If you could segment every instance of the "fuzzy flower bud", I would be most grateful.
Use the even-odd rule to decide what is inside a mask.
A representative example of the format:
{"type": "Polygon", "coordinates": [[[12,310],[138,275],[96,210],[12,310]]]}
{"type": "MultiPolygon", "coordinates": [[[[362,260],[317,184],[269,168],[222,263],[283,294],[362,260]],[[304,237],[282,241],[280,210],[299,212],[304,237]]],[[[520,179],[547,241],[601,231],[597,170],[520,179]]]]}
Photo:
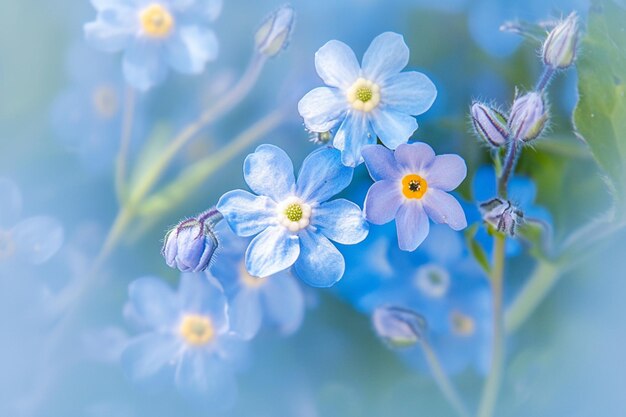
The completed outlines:
{"type": "Polygon", "coordinates": [[[273,57],[286,47],[293,28],[295,14],[293,8],[288,5],[284,5],[268,16],[255,34],[255,45],[257,50],[262,54],[268,57],[273,57]]]}
{"type": "Polygon", "coordinates": [[[372,316],[372,322],[377,335],[387,343],[390,347],[397,348],[403,348],[412,346],[424,339],[426,328],[426,321],[422,316],[410,310],[401,307],[389,306],[382,306],[375,309],[372,316]]]}
{"type": "Polygon", "coordinates": [[[513,138],[526,142],[534,140],[543,132],[549,117],[542,94],[534,91],[515,98],[509,117],[508,126],[513,138]]]}
{"type": "Polygon", "coordinates": [[[572,65],[576,57],[576,51],[577,47],[579,30],[578,25],[578,15],[573,11],[567,18],[559,23],[548,35],[543,45],[542,54],[545,65],[553,69],[563,69],[572,65]]]}
{"type": "Polygon", "coordinates": [[[483,103],[478,102],[474,102],[471,107],[471,113],[472,121],[476,134],[491,146],[496,148],[502,146],[507,142],[509,135],[507,124],[507,120],[505,116],[497,110],[483,103]]]}
{"type": "Polygon", "coordinates": [[[164,244],[161,252],[165,259],[168,266],[178,269],[183,272],[197,272],[205,270],[209,265],[218,246],[218,241],[214,231],[214,225],[222,219],[222,215],[215,209],[210,209],[197,217],[185,220],[181,222],[167,233],[164,240],[164,244]]]}
{"type": "Polygon", "coordinates": [[[505,201],[498,198],[495,198],[479,205],[484,220],[498,231],[511,236],[515,236],[517,228],[523,221],[524,216],[522,211],[517,208],[509,201],[505,201]]]}

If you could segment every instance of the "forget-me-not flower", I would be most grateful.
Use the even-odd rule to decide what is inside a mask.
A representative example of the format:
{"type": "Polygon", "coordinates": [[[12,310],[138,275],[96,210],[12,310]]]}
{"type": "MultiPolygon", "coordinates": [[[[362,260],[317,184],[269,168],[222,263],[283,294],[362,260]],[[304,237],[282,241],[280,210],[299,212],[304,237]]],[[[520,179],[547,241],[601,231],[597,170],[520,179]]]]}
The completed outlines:
{"type": "Polygon", "coordinates": [[[465,177],[467,170],[464,160],[457,155],[449,154],[436,156],[432,148],[424,143],[401,144],[394,152],[378,144],[363,148],[363,155],[370,175],[375,182],[370,188],[366,197],[364,210],[367,220],[375,224],[385,224],[395,219],[399,246],[402,250],[413,251],[424,241],[429,231],[429,217],[436,223],[445,223],[455,230],[461,230],[467,226],[466,216],[458,201],[448,193],[458,187],[465,177]]]}
{"type": "Polygon", "coordinates": [[[236,392],[233,361],[236,357],[237,337],[230,332],[227,302],[222,289],[215,280],[211,280],[202,274],[182,274],[178,292],[174,292],[167,284],[156,278],[146,277],[133,281],[129,287],[129,301],[126,307],[126,316],[148,330],[132,340],[122,353],[122,362],[132,380],[142,381],[162,377],[173,378],[176,386],[180,392],[217,405],[226,405],[233,402],[236,392]]]}
{"type": "Polygon", "coordinates": [[[164,80],[170,67],[182,73],[195,74],[202,72],[207,62],[216,58],[218,51],[218,41],[213,31],[207,28],[207,24],[215,19],[221,11],[222,0],[91,0],[98,13],[96,20],[85,25],[85,32],[87,40],[98,49],[109,52],[124,51],[123,64],[124,75],[128,83],[139,90],[147,90],[164,80]]]}
{"type": "Polygon", "coordinates": [[[362,162],[361,149],[364,145],[375,144],[378,137],[386,147],[393,149],[407,141],[418,126],[414,117],[428,110],[436,99],[436,88],[428,77],[418,72],[401,72],[409,61],[409,50],[401,35],[387,31],[374,39],[365,53],[360,67],[353,50],[341,41],[331,40],[316,52],[315,63],[317,72],[328,87],[319,87],[306,94],[297,105],[308,129],[315,132],[324,132],[336,128],[333,145],[342,151],[342,162],[349,166],[356,166],[362,162]]]}
{"type": "Polygon", "coordinates": [[[251,339],[257,334],[263,324],[270,324],[277,327],[282,334],[290,334],[297,330],[303,321],[305,310],[305,301],[302,289],[297,280],[290,271],[282,271],[265,278],[254,277],[248,273],[244,260],[244,253],[251,239],[239,237],[233,233],[225,222],[220,222],[216,227],[216,233],[220,242],[219,251],[219,260],[210,267],[209,272],[220,281],[229,300],[231,307],[230,319],[231,329],[244,339],[251,339]]]}
{"type": "Polygon", "coordinates": [[[363,240],[368,232],[368,226],[359,207],[346,199],[327,200],[347,187],[352,179],[353,169],[341,164],[339,150],[326,147],[312,152],[304,161],[296,183],[291,160],[286,153],[276,146],[263,144],[245,159],[244,166],[244,177],[248,185],[257,195],[241,190],[230,191],[221,197],[217,206],[234,232],[241,237],[255,236],[246,250],[245,261],[248,272],[255,277],[268,277],[293,265],[297,276],[310,285],[317,287],[330,287],[343,276],[345,266],[344,258],[330,240],[343,244],[355,244],[363,240]]]}

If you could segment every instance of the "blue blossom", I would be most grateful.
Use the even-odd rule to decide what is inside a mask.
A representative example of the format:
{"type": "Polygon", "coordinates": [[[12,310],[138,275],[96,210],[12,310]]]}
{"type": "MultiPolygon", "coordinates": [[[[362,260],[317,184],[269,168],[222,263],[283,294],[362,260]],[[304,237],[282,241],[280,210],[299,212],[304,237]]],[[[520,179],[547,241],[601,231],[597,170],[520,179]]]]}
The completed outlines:
{"type": "Polygon", "coordinates": [[[147,90],[163,81],[166,77],[169,67],[186,74],[197,74],[203,71],[206,63],[216,58],[218,51],[218,41],[213,31],[207,28],[207,24],[214,20],[220,13],[222,2],[217,0],[91,0],[98,13],[96,20],[85,25],[85,34],[87,39],[94,47],[107,52],[124,51],[123,62],[123,72],[128,83],[139,90],[147,90]]]}
{"type": "Polygon", "coordinates": [[[393,149],[407,141],[418,126],[414,117],[428,110],[436,99],[436,88],[428,77],[418,72],[401,72],[409,60],[409,51],[401,35],[387,31],[375,38],[365,53],[360,67],[353,51],[345,44],[336,40],[328,41],[315,55],[316,71],[328,87],[319,87],[306,94],[298,104],[299,113],[303,118],[307,129],[316,132],[324,132],[336,128],[333,145],[342,151],[342,162],[350,167],[362,163],[361,148],[369,144],[375,144],[378,137],[386,147],[393,149]]]}
{"type": "Polygon", "coordinates": [[[235,400],[236,392],[234,373],[237,357],[238,338],[230,332],[227,302],[222,289],[217,282],[201,274],[182,274],[178,292],[174,292],[167,284],[156,278],[146,277],[133,281],[129,286],[129,299],[126,309],[126,315],[135,322],[145,328],[145,332],[132,339],[122,353],[122,362],[132,380],[141,381],[163,378],[173,379],[176,387],[183,394],[217,406],[228,406],[235,400]]]}
{"type": "Polygon", "coordinates": [[[345,265],[343,257],[330,240],[343,244],[356,244],[367,236],[368,226],[359,207],[355,203],[342,199],[326,201],[347,187],[351,181],[354,170],[341,164],[339,151],[331,148],[321,148],[311,153],[304,161],[296,183],[291,161],[285,152],[276,146],[263,144],[244,160],[244,177],[248,185],[257,195],[241,190],[230,191],[221,197],[217,206],[234,232],[241,237],[255,236],[246,250],[245,261],[248,272],[255,277],[268,277],[293,265],[297,276],[309,285],[317,287],[330,287],[343,276],[345,265]]]}
{"type": "Polygon", "coordinates": [[[365,215],[368,221],[375,224],[385,224],[395,219],[399,246],[402,250],[413,251],[424,241],[429,231],[429,218],[438,223],[445,223],[455,230],[461,230],[467,226],[465,215],[458,201],[448,193],[460,185],[466,175],[466,164],[460,156],[451,154],[436,156],[431,147],[424,143],[401,144],[394,152],[379,145],[372,145],[363,149],[363,155],[370,175],[375,182],[369,190],[365,200],[365,215]]]}
{"type": "Polygon", "coordinates": [[[295,277],[288,271],[282,271],[266,278],[253,277],[247,271],[244,260],[244,253],[251,239],[239,237],[233,233],[225,222],[221,222],[216,227],[216,233],[220,242],[219,261],[212,265],[209,272],[220,281],[230,302],[231,308],[230,320],[232,330],[245,339],[251,339],[257,334],[264,322],[276,326],[282,334],[291,334],[299,328],[303,320],[305,311],[305,301],[303,291],[295,277]]]}

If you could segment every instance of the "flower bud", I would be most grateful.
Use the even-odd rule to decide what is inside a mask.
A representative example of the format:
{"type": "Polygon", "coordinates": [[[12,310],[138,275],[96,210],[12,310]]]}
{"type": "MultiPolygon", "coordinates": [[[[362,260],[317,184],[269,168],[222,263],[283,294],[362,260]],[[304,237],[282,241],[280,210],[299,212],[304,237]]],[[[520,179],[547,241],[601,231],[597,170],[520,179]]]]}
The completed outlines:
{"type": "Polygon", "coordinates": [[[334,135],[332,130],[328,130],[330,131],[321,132],[309,131],[309,141],[317,145],[324,145],[328,143],[333,139],[334,135]]]}
{"type": "Polygon", "coordinates": [[[576,53],[578,38],[578,15],[573,11],[567,18],[559,23],[548,35],[543,44],[542,53],[544,64],[553,69],[563,69],[572,65],[576,57],[576,53]]]}
{"type": "Polygon", "coordinates": [[[497,110],[483,103],[478,102],[474,102],[471,107],[471,113],[472,121],[476,134],[492,147],[499,147],[503,145],[507,142],[509,135],[506,117],[497,110]]]}
{"type": "Polygon", "coordinates": [[[195,218],[192,218],[181,222],[167,233],[164,240],[164,244],[161,252],[165,259],[168,266],[178,269],[183,272],[197,272],[205,270],[209,265],[218,246],[218,240],[214,230],[214,225],[222,219],[222,215],[215,209],[211,209],[195,218]]]}
{"type": "Polygon", "coordinates": [[[495,198],[480,205],[480,210],[483,216],[483,220],[500,232],[510,235],[511,237],[515,236],[517,228],[523,221],[523,212],[516,207],[509,201],[505,201],[498,198],[495,198]]]}
{"type": "Polygon", "coordinates": [[[548,114],[543,97],[540,93],[532,91],[515,99],[509,117],[508,126],[513,138],[519,140],[526,142],[536,139],[543,131],[548,120],[548,114]]]}
{"type": "Polygon", "coordinates": [[[426,321],[422,316],[408,309],[392,306],[382,306],[376,308],[372,315],[372,322],[377,335],[387,343],[390,347],[397,348],[403,348],[412,346],[424,339],[426,328],[426,321]]]}
{"type": "Polygon", "coordinates": [[[286,47],[293,27],[294,19],[294,11],[292,7],[288,5],[284,5],[268,16],[255,34],[255,44],[257,49],[260,53],[269,57],[273,57],[286,47]]]}

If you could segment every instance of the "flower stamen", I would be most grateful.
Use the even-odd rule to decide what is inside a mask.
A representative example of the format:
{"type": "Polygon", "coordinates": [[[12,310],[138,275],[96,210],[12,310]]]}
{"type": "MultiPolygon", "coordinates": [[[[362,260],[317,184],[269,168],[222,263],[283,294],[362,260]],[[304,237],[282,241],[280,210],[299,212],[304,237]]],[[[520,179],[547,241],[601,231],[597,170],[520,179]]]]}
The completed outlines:
{"type": "Polygon", "coordinates": [[[179,331],[184,340],[189,344],[193,346],[201,346],[207,344],[214,338],[215,334],[213,324],[210,317],[201,315],[189,314],[183,317],[179,327],[179,331]]]}
{"type": "Polygon", "coordinates": [[[311,213],[311,207],[296,197],[290,197],[277,206],[279,224],[281,224],[292,232],[296,232],[309,226],[311,213]]]}
{"type": "Polygon", "coordinates": [[[158,38],[162,38],[168,36],[173,28],[174,22],[173,16],[170,13],[164,6],[155,3],[148,6],[141,11],[139,16],[141,24],[141,27],[144,33],[151,37],[158,38]]]}
{"type": "Polygon", "coordinates": [[[347,90],[347,99],[354,109],[368,112],[377,107],[380,101],[380,87],[371,81],[363,78],[358,78],[354,84],[347,90]]]}
{"type": "Polygon", "coordinates": [[[402,192],[405,197],[409,199],[421,199],[428,190],[428,184],[426,180],[420,176],[415,174],[410,174],[402,177],[402,192]]]}

